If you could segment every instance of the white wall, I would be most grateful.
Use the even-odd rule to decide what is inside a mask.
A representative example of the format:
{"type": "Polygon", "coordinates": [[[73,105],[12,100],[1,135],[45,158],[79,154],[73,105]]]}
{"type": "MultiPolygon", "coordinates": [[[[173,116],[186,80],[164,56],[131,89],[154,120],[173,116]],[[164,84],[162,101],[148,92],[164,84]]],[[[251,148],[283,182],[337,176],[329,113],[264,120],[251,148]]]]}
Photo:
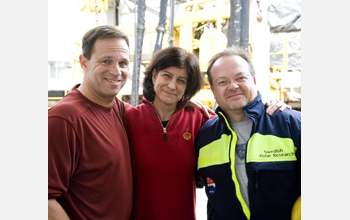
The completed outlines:
{"type": "MultiPolygon", "coordinates": [[[[76,57],[77,43],[81,43],[81,40],[84,33],[90,29],[96,26],[96,18],[94,12],[81,12],[79,7],[80,1],[64,0],[48,0],[48,61],[61,61],[68,62],[73,68],[73,58],[76,57]]],[[[71,77],[56,78],[48,77],[48,89],[51,90],[71,89],[75,84],[81,82],[82,76],[76,74],[73,77],[73,69],[71,77]]],[[[107,24],[107,14],[99,13],[99,24],[107,24]]]]}

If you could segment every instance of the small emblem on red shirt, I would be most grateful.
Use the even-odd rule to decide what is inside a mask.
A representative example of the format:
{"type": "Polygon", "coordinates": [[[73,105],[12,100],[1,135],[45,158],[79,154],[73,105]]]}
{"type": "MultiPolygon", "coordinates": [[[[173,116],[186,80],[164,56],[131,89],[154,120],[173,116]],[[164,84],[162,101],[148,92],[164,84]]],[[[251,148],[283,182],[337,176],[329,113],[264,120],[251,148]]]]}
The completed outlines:
{"type": "Polygon", "coordinates": [[[189,140],[191,137],[191,132],[190,134],[188,130],[186,130],[183,135],[184,139],[189,140]]]}

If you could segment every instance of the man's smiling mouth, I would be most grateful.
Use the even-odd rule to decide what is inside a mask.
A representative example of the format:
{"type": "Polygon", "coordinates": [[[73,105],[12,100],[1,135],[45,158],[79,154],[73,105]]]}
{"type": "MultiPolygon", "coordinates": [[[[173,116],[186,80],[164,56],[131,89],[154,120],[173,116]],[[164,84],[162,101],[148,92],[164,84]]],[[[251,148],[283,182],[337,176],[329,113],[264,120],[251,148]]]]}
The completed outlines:
{"type": "Polygon", "coordinates": [[[120,80],[116,80],[106,79],[108,81],[112,83],[116,83],[120,82],[120,80]]]}

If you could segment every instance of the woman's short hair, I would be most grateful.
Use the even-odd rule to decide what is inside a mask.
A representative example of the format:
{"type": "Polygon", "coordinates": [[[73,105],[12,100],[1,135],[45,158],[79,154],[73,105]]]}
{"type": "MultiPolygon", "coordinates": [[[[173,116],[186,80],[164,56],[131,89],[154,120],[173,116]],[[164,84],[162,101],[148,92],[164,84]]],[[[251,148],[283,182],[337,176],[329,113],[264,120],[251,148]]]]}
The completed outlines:
{"type": "Polygon", "coordinates": [[[189,52],[182,48],[173,46],[157,51],[154,55],[150,63],[146,68],[145,75],[143,83],[143,94],[146,99],[150,101],[154,101],[155,94],[154,87],[152,79],[152,73],[154,69],[157,75],[161,70],[171,67],[175,67],[185,69],[188,75],[188,78],[184,95],[184,99],[188,100],[194,96],[204,85],[204,80],[200,70],[198,59],[195,54],[189,52]]]}

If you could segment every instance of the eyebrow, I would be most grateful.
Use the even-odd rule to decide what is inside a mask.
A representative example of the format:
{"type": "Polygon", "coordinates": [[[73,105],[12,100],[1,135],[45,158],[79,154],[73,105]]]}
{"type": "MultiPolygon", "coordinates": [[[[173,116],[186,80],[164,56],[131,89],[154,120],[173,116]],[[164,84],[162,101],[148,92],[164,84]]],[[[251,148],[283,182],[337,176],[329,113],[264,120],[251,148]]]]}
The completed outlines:
{"type": "Polygon", "coordinates": [[[113,59],[114,57],[110,55],[105,55],[98,58],[102,60],[107,59],[113,59]]]}
{"type": "MultiPolygon", "coordinates": [[[[116,57],[111,55],[106,55],[101,57],[100,56],[100,60],[103,60],[108,59],[112,60],[116,59],[116,57]]],[[[129,59],[125,57],[121,57],[120,61],[124,61],[124,62],[128,63],[131,61],[129,59]]]]}
{"type": "Polygon", "coordinates": [[[167,73],[173,75],[171,72],[164,70],[160,70],[167,73]]]}
{"type": "MultiPolygon", "coordinates": [[[[237,73],[234,77],[235,78],[238,76],[245,75],[245,72],[241,72],[237,73]]],[[[225,76],[221,76],[217,78],[217,80],[220,79],[226,79],[230,78],[225,76]]]]}
{"type": "Polygon", "coordinates": [[[240,72],[236,74],[235,77],[238,76],[247,74],[244,72],[240,72]]]}
{"type": "MultiPolygon", "coordinates": [[[[173,76],[174,76],[174,74],[170,72],[165,70],[160,70],[167,73],[173,76]]],[[[182,78],[188,80],[188,77],[184,77],[180,76],[179,78],[182,78]]]]}

